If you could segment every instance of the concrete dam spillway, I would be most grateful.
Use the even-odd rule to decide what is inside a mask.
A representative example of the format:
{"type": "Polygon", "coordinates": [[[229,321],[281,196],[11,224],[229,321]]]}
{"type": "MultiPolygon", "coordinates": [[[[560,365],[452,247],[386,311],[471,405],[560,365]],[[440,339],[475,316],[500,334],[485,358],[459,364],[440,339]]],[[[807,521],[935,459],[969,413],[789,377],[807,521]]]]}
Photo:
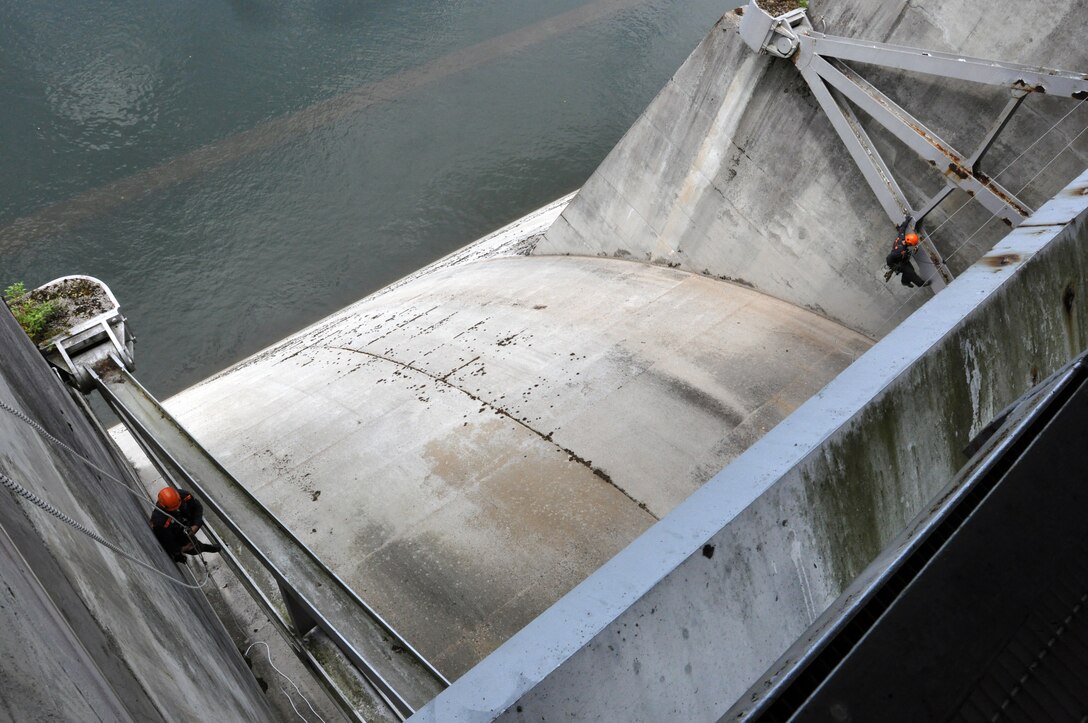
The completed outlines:
{"type": "Polygon", "coordinates": [[[377,606],[448,675],[457,676],[683,499],[714,471],[811,394],[869,345],[866,338],[757,292],[665,268],[597,259],[514,256],[452,268],[393,290],[217,379],[176,396],[169,408],[200,439],[218,439],[211,449],[242,480],[263,480],[251,490],[372,604],[377,606]],[[791,341],[775,363],[759,361],[766,346],[784,338],[791,341]],[[657,309],[686,318],[680,327],[663,324],[657,309]],[[723,327],[730,330],[731,347],[719,348],[723,327]]]}
{"type": "MultiPolygon", "coordinates": [[[[329,318],[167,402],[171,412],[224,463],[274,512],[450,677],[457,677],[660,518],[868,348],[870,338],[809,311],[738,283],[628,258],[545,253],[558,205],[530,219],[545,236],[524,228],[499,235],[519,239],[459,263],[438,264],[329,318]]],[[[677,76],[701,72],[698,56],[677,76]]],[[[629,135],[613,156],[640,142],[629,135]]]]}
{"type": "MultiPolygon", "coordinates": [[[[1085,117],[1069,99],[1031,97],[986,158],[987,167],[1041,215],[1011,235],[1022,245],[982,281],[977,263],[1009,230],[962,191],[953,192],[927,220],[933,242],[960,284],[938,294],[885,283],[879,272],[894,230],[790,62],[751,52],[737,33],[739,14],[723,17],[582,189],[312,326],[167,401],[167,409],[337,574],[385,617],[455,684],[417,715],[424,720],[519,719],[520,712],[629,720],[714,720],[811,623],[962,464],[958,451],[994,414],[1083,347],[1083,206],[1066,187],[1086,167],[1085,117]],[[639,673],[651,659],[680,665],[654,684],[639,673]],[[1024,240],[1047,234],[1047,248],[1033,257],[1024,240]],[[1010,308],[1032,321],[1011,333],[1010,308]]],[[[1063,0],[1025,14],[1014,33],[994,4],[814,2],[808,14],[823,32],[1051,67],[1088,69],[1088,52],[1072,39],[1085,24],[1077,5],[1063,0]]],[[[870,78],[958,148],[973,146],[1008,99],[1002,92],[913,74],[873,71],[870,78]]],[[[867,130],[911,200],[930,197],[944,181],[874,124],[867,130]]],[[[122,429],[113,435],[147,481],[156,475],[122,429]]]]}

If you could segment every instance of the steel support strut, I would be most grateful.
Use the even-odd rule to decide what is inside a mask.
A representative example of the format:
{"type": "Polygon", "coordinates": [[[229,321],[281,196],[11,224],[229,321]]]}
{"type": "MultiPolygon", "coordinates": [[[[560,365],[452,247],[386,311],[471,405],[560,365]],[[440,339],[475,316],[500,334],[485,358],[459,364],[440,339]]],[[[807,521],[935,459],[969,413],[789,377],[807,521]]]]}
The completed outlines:
{"type": "Polygon", "coordinates": [[[1014,228],[1032,213],[1030,209],[997,183],[984,175],[972,171],[965,158],[933,132],[855,72],[841,63],[834,64],[814,55],[812,61],[813,68],[823,81],[834,87],[924,160],[931,164],[951,182],[974,197],[990,211],[1014,228]]]}
{"type": "MultiPolygon", "coordinates": [[[[1030,92],[1088,100],[1088,78],[1083,74],[833,36],[815,32],[802,9],[774,18],[751,0],[741,22],[740,35],[754,51],[792,59],[892,223],[897,225],[909,214],[917,227],[956,187],[964,191],[1012,228],[1032,213],[1032,209],[981,170],[981,161],[1030,92]],[[1012,96],[975,151],[969,155],[962,154],[866,80],[845,61],[926,74],[1007,88],[1012,96]],[[918,208],[913,208],[855,115],[852,103],[943,175],[945,186],[918,208]]],[[[928,258],[919,262],[935,268],[930,276],[937,290],[953,278],[930,239],[923,234],[922,246],[928,258]]]]}
{"type": "Polygon", "coordinates": [[[1088,79],[1081,73],[1004,62],[876,42],[831,36],[809,31],[802,41],[810,44],[815,54],[825,57],[974,82],[1007,88],[1012,91],[1036,92],[1082,100],[1088,98],[1088,79]]]}

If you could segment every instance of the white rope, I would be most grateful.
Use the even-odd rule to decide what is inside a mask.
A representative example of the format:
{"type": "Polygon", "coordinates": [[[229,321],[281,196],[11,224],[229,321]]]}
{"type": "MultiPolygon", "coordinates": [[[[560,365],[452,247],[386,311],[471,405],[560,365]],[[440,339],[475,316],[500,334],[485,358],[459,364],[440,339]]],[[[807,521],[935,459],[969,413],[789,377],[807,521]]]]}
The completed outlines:
{"type": "MultiPolygon", "coordinates": [[[[1046,164],[1030,179],[1014,194],[1018,196],[1044,172],[1067,150],[1088,131],[1088,124],[1079,133],[1060,150],[1055,154],[1053,158],[1046,164]]],[[[979,227],[961,243],[946,257],[942,260],[945,262],[954,257],[979,233],[997,216],[996,212],[985,219],[979,227]]],[[[878,328],[883,330],[894,317],[905,305],[913,300],[914,294],[913,292],[887,316],[878,328]]],[[[1014,163],[1025,154],[1027,149],[1001,171],[1002,174],[1014,163]]],[[[924,281],[931,281],[938,272],[936,267],[924,281]]],[[[1082,100],[1074,109],[1074,110],[1086,101],[1082,100]]],[[[1057,123],[1049,129],[1044,136],[1058,124],[1057,123]]],[[[1059,122],[1069,116],[1068,112],[1059,122]]],[[[927,232],[931,234],[941,227],[939,226],[932,232],[927,232]]],[[[1032,144],[1033,147],[1042,137],[1032,144]]],[[[952,218],[950,216],[942,225],[952,218]]],[[[957,212],[964,207],[962,205],[957,212]]],[[[963,205],[966,206],[969,201],[963,205]]]]}
{"type": "MultiPolygon", "coordinates": [[[[306,703],[310,710],[322,723],[327,723],[320,715],[301,691],[298,685],[288,676],[279,669],[272,661],[270,648],[266,642],[262,641],[258,641],[251,644],[244,652],[242,656],[248,656],[251,649],[259,644],[264,646],[268,657],[268,661],[272,668],[280,675],[292,684],[301,699],[306,703]]],[[[289,702],[296,715],[302,720],[308,723],[310,722],[299,712],[285,687],[281,686],[281,690],[289,702]]]]}

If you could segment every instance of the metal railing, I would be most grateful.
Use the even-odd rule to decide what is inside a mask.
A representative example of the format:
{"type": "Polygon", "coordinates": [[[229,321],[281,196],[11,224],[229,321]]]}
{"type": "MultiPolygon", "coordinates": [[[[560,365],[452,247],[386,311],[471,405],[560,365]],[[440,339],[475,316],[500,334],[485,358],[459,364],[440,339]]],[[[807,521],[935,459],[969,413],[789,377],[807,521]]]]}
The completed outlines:
{"type": "MultiPolygon", "coordinates": [[[[306,636],[317,628],[336,645],[399,719],[405,719],[449,685],[448,681],[420,654],[264,506],[197,441],[120,364],[102,376],[88,369],[94,384],[165,479],[194,491],[219,521],[274,579],[291,625],[289,632],[301,647],[306,636]]],[[[239,568],[239,578],[266,610],[272,606],[255,581],[239,568]]]]}

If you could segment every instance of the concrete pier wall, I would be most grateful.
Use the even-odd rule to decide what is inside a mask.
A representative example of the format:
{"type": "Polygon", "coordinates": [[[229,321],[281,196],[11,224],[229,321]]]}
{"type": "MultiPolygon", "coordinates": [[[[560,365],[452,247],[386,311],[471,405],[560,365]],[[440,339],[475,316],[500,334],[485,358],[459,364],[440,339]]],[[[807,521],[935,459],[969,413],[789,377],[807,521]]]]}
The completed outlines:
{"type": "MultiPolygon", "coordinates": [[[[0,701],[0,720],[270,720],[273,716],[252,674],[199,590],[185,589],[126,560],[6,489],[0,489],[0,674],[4,688],[0,701]]],[[[5,308],[0,307],[0,401],[24,414],[105,472],[96,470],[71,453],[48,443],[33,427],[0,409],[0,471],[77,521],[140,560],[177,579],[183,579],[155,540],[147,523],[148,508],[106,476],[116,476],[144,494],[112,450],[100,428],[90,421],[5,308]]]]}
{"type": "Polygon", "coordinates": [[[553,720],[715,720],[774,662],[917,512],[921,512],[967,460],[961,449],[995,414],[1083,349],[1088,319],[1088,171],[944,290],[666,517],[437,698],[414,721],[553,720]]]}
{"type": "MultiPolygon", "coordinates": [[[[737,33],[740,18],[731,12],[722,19],[591,177],[533,253],[606,256],[636,259],[736,281],[821,314],[877,339],[932,295],[882,279],[882,266],[894,235],[894,224],[888,219],[791,61],[753,54],[737,33]]],[[[1088,70],[1088,47],[1071,37],[1071,28],[1084,28],[1082,7],[1072,0],[1038,4],[898,0],[894,2],[813,2],[810,14],[817,29],[832,34],[1049,67],[1088,70]]],[[[1088,164],[1088,135],[1076,137],[1088,123],[1088,110],[1071,99],[1030,96],[984,161],[983,168],[1033,207],[1050,197],[1088,164]],[[1070,110],[1071,114],[1052,131],[1046,132],[1070,110]]],[[[865,76],[965,155],[970,155],[1010,96],[1005,90],[858,65],[865,76]]],[[[927,220],[938,249],[956,274],[969,266],[1009,230],[964,193],[956,191],[927,220]]],[[[944,185],[943,177],[859,112],[862,121],[915,208],[944,185]]]]}

